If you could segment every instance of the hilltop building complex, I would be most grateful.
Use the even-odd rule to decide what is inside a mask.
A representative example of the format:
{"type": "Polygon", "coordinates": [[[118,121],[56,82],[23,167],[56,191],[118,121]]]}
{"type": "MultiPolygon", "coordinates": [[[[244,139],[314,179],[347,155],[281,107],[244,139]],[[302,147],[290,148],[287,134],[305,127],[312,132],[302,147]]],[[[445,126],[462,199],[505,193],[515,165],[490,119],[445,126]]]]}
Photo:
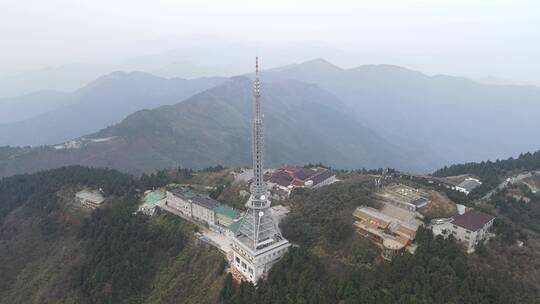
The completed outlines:
{"type": "Polygon", "coordinates": [[[285,199],[289,197],[292,190],[296,188],[317,188],[334,183],[338,181],[335,172],[327,168],[321,167],[309,168],[297,166],[285,166],[271,172],[268,172],[265,176],[265,180],[268,185],[270,194],[276,199],[285,199]]]}
{"type": "Polygon", "coordinates": [[[156,210],[160,208],[178,215],[195,223],[200,224],[214,230],[222,232],[224,231],[239,218],[239,212],[229,206],[222,204],[206,195],[193,192],[189,187],[181,186],[169,187],[168,185],[167,189],[162,189],[145,192],[144,203],[139,207],[139,211],[150,216],[156,214],[156,210]]]}

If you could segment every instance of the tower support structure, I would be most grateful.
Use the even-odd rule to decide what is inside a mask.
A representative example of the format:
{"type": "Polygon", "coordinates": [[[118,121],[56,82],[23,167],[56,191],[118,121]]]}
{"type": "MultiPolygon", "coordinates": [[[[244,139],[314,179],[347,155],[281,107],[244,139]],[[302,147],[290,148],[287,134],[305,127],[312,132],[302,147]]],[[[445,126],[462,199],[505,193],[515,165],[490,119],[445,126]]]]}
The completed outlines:
{"type": "Polygon", "coordinates": [[[288,250],[290,244],[282,235],[274,219],[270,209],[271,203],[268,199],[266,185],[264,181],[264,161],[263,117],[261,107],[261,85],[259,77],[259,61],[256,57],[256,69],[254,85],[254,106],[252,126],[252,143],[253,177],[250,187],[250,196],[246,204],[246,211],[241,221],[239,229],[231,239],[232,259],[231,264],[234,276],[241,279],[255,283],[260,279],[265,277],[270,269],[288,250]]]}

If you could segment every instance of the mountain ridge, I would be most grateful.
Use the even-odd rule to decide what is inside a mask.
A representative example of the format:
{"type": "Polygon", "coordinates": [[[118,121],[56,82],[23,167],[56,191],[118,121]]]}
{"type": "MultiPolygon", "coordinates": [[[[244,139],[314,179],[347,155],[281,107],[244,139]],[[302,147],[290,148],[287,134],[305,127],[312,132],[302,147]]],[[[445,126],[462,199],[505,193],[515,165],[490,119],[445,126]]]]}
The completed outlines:
{"type": "MultiPolygon", "coordinates": [[[[113,138],[105,142],[90,142],[77,149],[56,149],[44,147],[41,151],[35,150],[6,163],[0,169],[1,175],[67,165],[77,164],[113,168],[137,174],[163,168],[178,167],[200,168],[217,165],[250,165],[251,111],[253,95],[251,79],[243,77],[234,77],[217,86],[197,94],[190,98],[174,105],[161,106],[155,109],[138,111],[125,118],[122,122],[85,137],[90,138],[113,138]]],[[[265,159],[270,167],[286,164],[324,163],[338,168],[367,167],[422,167],[427,160],[416,159],[411,155],[401,155],[399,147],[384,140],[354,117],[343,111],[337,98],[315,85],[290,80],[263,84],[262,104],[265,121],[267,155],[265,159]]]]}
{"type": "Polygon", "coordinates": [[[393,65],[365,65],[348,69],[341,68],[325,60],[317,59],[302,63],[264,71],[261,78],[271,81],[282,79],[293,79],[315,84],[338,97],[363,122],[391,142],[405,143],[405,147],[413,149],[418,145],[431,148],[426,155],[439,159],[439,166],[454,163],[487,159],[505,158],[523,151],[534,151],[540,149],[540,143],[528,140],[535,137],[533,130],[540,129],[540,124],[533,114],[540,112],[540,89],[535,87],[486,85],[461,77],[442,75],[429,76],[420,72],[393,65]],[[499,145],[500,138],[505,138],[508,142],[503,146],[499,145]],[[510,134],[525,133],[520,139],[510,134]],[[474,129],[475,133],[467,132],[466,129],[474,129]],[[332,70],[331,74],[319,71],[332,70]],[[504,120],[506,124],[496,123],[504,120]]]}
{"type": "Polygon", "coordinates": [[[178,78],[166,79],[142,72],[128,72],[118,71],[103,76],[73,92],[60,95],[68,100],[64,105],[14,123],[4,125],[0,130],[0,145],[42,145],[59,143],[70,139],[79,137],[116,123],[132,112],[146,108],[153,108],[157,106],[179,102],[197,93],[222,82],[224,78],[204,78],[192,80],[187,80],[178,78]]]}

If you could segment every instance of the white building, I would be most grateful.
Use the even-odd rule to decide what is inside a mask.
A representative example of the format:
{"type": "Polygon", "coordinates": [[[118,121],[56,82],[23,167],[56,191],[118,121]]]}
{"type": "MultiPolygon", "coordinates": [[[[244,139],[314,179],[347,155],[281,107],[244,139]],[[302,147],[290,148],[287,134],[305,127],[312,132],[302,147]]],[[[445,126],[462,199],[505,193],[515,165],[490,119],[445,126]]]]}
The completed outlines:
{"type": "Polygon", "coordinates": [[[216,225],[215,217],[215,213],[214,209],[219,206],[219,202],[211,198],[203,196],[196,196],[191,199],[192,203],[191,207],[192,209],[192,218],[198,221],[206,224],[211,227],[216,225]]]}
{"type": "Polygon", "coordinates": [[[473,252],[476,245],[489,237],[489,232],[493,224],[495,217],[475,210],[469,210],[464,213],[455,215],[451,221],[443,222],[439,224],[434,224],[433,231],[436,234],[441,234],[446,237],[447,237],[451,234],[460,242],[464,243],[469,253],[473,252]]]}
{"type": "Polygon", "coordinates": [[[100,206],[105,200],[105,199],[101,193],[97,190],[86,190],[86,189],[76,193],[75,197],[77,201],[78,201],[83,205],[90,208],[94,209],[100,206]]]}
{"type": "Polygon", "coordinates": [[[232,263],[235,270],[241,274],[240,280],[244,279],[256,283],[260,278],[264,277],[274,264],[279,261],[282,256],[287,252],[290,245],[288,241],[282,238],[278,240],[268,239],[262,242],[261,241],[254,251],[247,238],[240,242],[237,236],[230,245],[233,253],[233,259],[232,263]]]}
{"type": "Polygon", "coordinates": [[[193,212],[192,211],[192,204],[191,199],[195,196],[192,192],[185,188],[175,188],[168,191],[166,195],[166,205],[175,209],[179,211],[188,217],[192,217],[193,212]]]}
{"type": "Polygon", "coordinates": [[[474,189],[482,184],[478,179],[472,178],[468,177],[470,178],[467,178],[462,182],[455,187],[455,190],[465,193],[467,195],[474,189]]]}

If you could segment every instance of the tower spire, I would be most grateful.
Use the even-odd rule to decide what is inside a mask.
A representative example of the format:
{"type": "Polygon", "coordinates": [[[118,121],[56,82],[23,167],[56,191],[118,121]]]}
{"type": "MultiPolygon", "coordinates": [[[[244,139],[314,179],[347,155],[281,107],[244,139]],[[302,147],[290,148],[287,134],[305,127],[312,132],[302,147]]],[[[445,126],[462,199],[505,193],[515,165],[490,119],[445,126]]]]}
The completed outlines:
{"type": "Polygon", "coordinates": [[[253,136],[252,144],[253,172],[254,172],[253,181],[251,185],[251,193],[256,200],[264,201],[264,197],[266,193],[266,188],[263,177],[264,173],[263,164],[264,155],[263,138],[263,125],[261,107],[261,88],[259,76],[259,60],[257,55],[255,65],[254,99],[254,113],[252,130],[253,136]]]}
{"type": "Polygon", "coordinates": [[[256,58],[256,74],[258,78],[259,69],[258,58],[258,57],[257,55],[256,58]]]}

